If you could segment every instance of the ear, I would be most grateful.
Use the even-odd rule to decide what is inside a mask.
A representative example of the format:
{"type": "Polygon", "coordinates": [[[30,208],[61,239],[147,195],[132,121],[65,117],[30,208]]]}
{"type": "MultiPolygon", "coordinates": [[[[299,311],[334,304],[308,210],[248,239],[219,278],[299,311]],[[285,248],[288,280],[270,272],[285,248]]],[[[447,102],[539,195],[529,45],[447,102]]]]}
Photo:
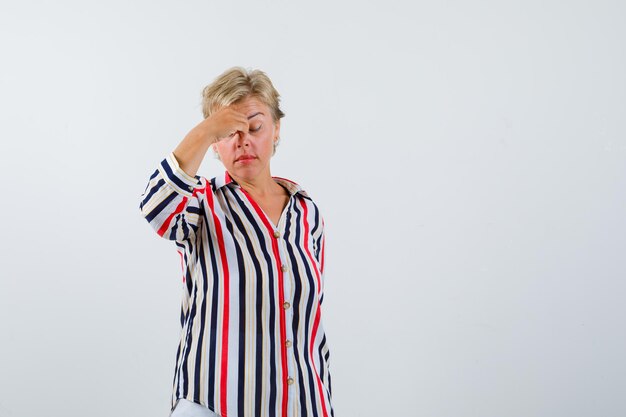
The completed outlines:
{"type": "Polygon", "coordinates": [[[280,135],[280,118],[275,124],[275,136],[277,139],[280,135]]]}

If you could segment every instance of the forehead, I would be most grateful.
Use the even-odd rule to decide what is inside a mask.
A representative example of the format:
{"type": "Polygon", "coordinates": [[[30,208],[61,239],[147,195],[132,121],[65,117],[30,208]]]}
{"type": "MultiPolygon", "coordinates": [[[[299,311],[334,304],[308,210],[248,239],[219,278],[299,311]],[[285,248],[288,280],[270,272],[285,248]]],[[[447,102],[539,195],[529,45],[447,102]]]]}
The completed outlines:
{"type": "Polygon", "coordinates": [[[263,112],[266,116],[269,114],[269,110],[267,106],[261,101],[255,97],[246,97],[246,98],[237,102],[232,104],[232,107],[236,110],[246,114],[259,111],[263,112]]]}

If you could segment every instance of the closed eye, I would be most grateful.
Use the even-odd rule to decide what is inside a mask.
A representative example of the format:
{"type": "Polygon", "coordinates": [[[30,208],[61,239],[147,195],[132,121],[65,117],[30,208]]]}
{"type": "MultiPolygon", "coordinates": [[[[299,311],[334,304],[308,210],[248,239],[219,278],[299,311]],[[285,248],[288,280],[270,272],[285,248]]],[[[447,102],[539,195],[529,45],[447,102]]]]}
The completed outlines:
{"type": "Polygon", "coordinates": [[[251,131],[255,132],[260,130],[262,126],[262,124],[260,125],[255,129],[251,129],[251,131]]]}

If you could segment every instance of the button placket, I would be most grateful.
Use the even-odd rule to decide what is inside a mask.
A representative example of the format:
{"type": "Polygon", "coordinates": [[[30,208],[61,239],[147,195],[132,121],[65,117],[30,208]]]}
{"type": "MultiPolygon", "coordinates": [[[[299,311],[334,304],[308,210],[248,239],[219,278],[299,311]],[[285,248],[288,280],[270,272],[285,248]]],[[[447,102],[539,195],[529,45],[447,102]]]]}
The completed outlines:
{"type": "MultiPolygon", "coordinates": [[[[282,341],[287,352],[288,364],[288,375],[285,375],[285,382],[288,384],[289,388],[293,388],[295,381],[295,361],[293,345],[293,309],[291,304],[292,298],[292,274],[289,273],[289,267],[286,260],[286,250],[282,238],[279,242],[279,253],[281,264],[281,268],[283,280],[284,298],[282,307],[285,311],[285,323],[286,331],[285,336],[286,340],[282,341]]],[[[293,394],[291,389],[289,389],[289,402],[291,402],[293,394]]],[[[280,235],[276,230],[274,236],[278,233],[280,235]]]]}

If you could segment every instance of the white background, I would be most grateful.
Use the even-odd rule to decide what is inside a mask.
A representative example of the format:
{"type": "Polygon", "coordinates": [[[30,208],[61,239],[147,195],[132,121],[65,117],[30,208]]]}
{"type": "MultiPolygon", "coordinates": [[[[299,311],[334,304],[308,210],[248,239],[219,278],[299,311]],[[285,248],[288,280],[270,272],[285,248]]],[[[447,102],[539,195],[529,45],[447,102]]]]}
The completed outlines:
{"type": "MultiPolygon", "coordinates": [[[[265,70],[282,96],[281,144],[272,162],[272,174],[298,181],[323,210],[327,232],[324,324],[330,348],[335,417],[420,416],[446,417],[611,416],[626,415],[626,306],[626,220],[626,76],[626,8],[622,1],[315,1],[311,2],[107,1],[3,1],[0,11],[0,133],[1,145],[0,416],[167,416],[178,335],[182,280],[175,245],[158,237],[139,213],[139,197],[156,166],[201,119],[200,90],[228,67],[238,65],[265,70]]],[[[209,151],[199,173],[209,179],[225,170],[209,151]]]]}

